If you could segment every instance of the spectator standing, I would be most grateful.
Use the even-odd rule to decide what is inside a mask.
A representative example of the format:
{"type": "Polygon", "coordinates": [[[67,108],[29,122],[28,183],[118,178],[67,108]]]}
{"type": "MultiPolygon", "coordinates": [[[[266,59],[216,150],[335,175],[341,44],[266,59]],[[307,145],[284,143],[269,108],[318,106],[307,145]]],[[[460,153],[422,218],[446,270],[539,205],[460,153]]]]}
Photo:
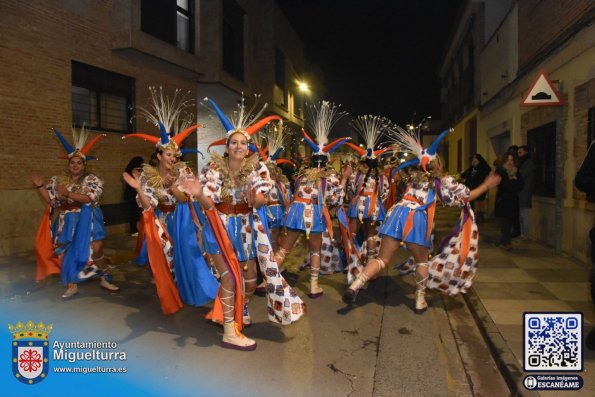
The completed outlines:
{"type": "Polygon", "coordinates": [[[520,233],[521,239],[526,240],[529,238],[529,234],[531,222],[531,218],[532,198],[534,185],[533,170],[533,163],[531,159],[529,150],[527,146],[520,146],[518,150],[519,170],[523,183],[523,187],[519,194],[519,215],[520,233]]]}
{"type": "MultiPolygon", "coordinates": [[[[138,205],[136,199],[137,192],[126,183],[125,182],[124,193],[124,199],[128,205],[128,211],[129,229],[132,236],[138,235],[138,223],[142,210],[138,205]]],[[[144,161],[143,157],[137,156],[131,159],[125,169],[125,172],[135,177],[139,177],[141,172],[144,161]]]]}
{"type": "MultiPolygon", "coordinates": [[[[471,190],[472,190],[480,186],[491,171],[491,168],[483,157],[478,152],[472,157],[471,166],[461,174],[462,182],[471,190]]],[[[487,191],[473,201],[472,200],[471,205],[476,214],[478,223],[484,222],[485,206],[485,200],[487,195],[487,191]]]]}
{"type": "Polygon", "coordinates": [[[495,172],[502,178],[497,190],[495,208],[495,215],[501,219],[501,234],[499,247],[507,251],[512,250],[511,241],[512,236],[511,231],[515,219],[518,219],[518,193],[522,188],[523,184],[518,174],[518,170],[514,162],[514,156],[507,152],[502,157],[497,160],[495,172]]]}

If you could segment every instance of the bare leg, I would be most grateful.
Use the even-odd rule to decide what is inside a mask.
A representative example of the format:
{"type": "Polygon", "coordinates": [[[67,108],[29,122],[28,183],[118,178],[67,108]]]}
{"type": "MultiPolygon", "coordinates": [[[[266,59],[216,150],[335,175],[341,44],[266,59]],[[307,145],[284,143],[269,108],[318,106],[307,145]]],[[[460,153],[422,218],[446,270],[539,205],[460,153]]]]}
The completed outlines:
{"type": "Polygon", "coordinates": [[[243,321],[245,326],[251,326],[251,317],[248,310],[248,305],[253,294],[256,288],[257,278],[257,274],[256,265],[254,260],[250,260],[239,265],[244,269],[245,269],[243,273],[244,287],[244,316],[243,321]]]}
{"type": "Polygon", "coordinates": [[[400,242],[390,237],[383,236],[380,245],[380,250],[378,258],[372,259],[369,260],[361,274],[357,276],[356,280],[350,285],[343,297],[344,302],[349,304],[353,303],[353,298],[366,282],[371,278],[376,276],[390,261],[400,246],[400,242]]]}
{"type": "Polygon", "coordinates": [[[275,260],[280,268],[286,256],[293,247],[298,238],[302,234],[298,231],[292,230],[288,230],[286,234],[282,236],[281,240],[279,244],[279,249],[275,255],[275,260]]]}
{"type": "Polygon", "coordinates": [[[121,289],[111,282],[111,278],[108,274],[108,261],[105,257],[103,253],[103,240],[92,241],[92,247],[93,255],[92,253],[93,263],[97,268],[102,275],[100,277],[100,287],[110,292],[117,292],[121,289]]]}
{"type": "Polygon", "coordinates": [[[241,350],[254,350],[256,347],[256,342],[244,336],[239,330],[234,320],[234,299],[237,288],[221,255],[215,253],[212,257],[216,268],[220,276],[220,300],[223,307],[224,327],[224,333],[222,343],[223,347],[241,350]]]}
{"type": "Polygon", "coordinates": [[[320,233],[310,234],[310,240],[309,238],[308,243],[310,254],[310,292],[309,296],[314,299],[320,297],[323,293],[323,289],[319,287],[318,282],[320,271],[320,264],[321,258],[320,253],[322,242],[322,234],[320,233]]]}

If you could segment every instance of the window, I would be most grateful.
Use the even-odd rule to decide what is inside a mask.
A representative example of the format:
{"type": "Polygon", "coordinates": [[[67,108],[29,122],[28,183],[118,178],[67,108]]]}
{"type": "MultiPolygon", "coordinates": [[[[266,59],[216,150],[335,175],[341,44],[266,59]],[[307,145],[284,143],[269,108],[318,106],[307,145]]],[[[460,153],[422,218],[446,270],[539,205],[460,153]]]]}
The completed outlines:
{"type": "Polygon", "coordinates": [[[593,141],[595,138],[595,107],[593,107],[588,110],[587,132],[587,150],[593,141]]]}
{"type": "Polygon", "coordinates": [[[244,77],[244,10],[237,4],[235,0],[224,0],[223,7],[223,69],[238,79],[243,81],[244,77]]]}
{"type": "Polygon", "coordinates": [[[549,197],[555,197],[555,173],[556,161],[555,157],[556,153],[556,123],[552,122],[528,131],[527,135],[528,139],[528,145],[532,151],[531,156],[534,166],[534,194],[549,197]]]}
{"type": "Polygon", "coordinates": [[[97,130],[119,132],[132,132],[133,125],[131,121],[132,113],[134,86],[134,79],[126,76],[74,61],[72,61],[72,124],[80,128],[84,123],[87,127],[97,130]]]}
{"type": "Polygon", "coordinates": [[[194,53],[194,0],[141,0],[141,30],[144,32],[171,44],[185,51],[194,53]]]}

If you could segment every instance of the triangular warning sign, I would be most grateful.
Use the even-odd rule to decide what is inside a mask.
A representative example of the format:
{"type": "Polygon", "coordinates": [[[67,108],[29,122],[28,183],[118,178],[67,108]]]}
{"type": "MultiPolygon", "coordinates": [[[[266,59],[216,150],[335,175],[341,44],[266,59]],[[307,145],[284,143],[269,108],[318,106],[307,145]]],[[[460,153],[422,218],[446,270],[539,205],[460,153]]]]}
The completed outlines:
{"type": "Polygon", "coordinates": [[[541,70],[538,75],[521,101],[520,106],[554,106],[564,104],[558,91],[554,87],[551,81],[545,71],[541,70]]]}

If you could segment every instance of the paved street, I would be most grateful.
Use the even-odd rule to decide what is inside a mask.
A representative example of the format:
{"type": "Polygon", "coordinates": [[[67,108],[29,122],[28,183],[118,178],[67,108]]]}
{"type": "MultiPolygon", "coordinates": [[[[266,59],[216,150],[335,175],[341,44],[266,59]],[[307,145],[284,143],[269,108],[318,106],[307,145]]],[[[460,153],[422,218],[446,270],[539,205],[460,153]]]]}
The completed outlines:
{"type": "MultiPolygon", "coordinates": [[[[145,395],[209,395],[242,396],[262,395],[319,396],[501,396],[511,395],[504,379],[520,375],[514,365],[521,366],[522,310],[584,310],[587,331],[594,317],[583,297],[586,264],[574,264],[576,276],[565,286],[555,282],[528,280],[525,272],[541,280],[539,273],[529,271],[540,263],[552,269],[565,261],[535,243],[515,243],[515,250],[505,253],[492,246],[494,226],[487,224],[481,249],[482,263],[473,292],[466,299],[445,297],[433,292],[429,296],[430,310],[420,317],[412,312],[414,286],[411,276],[399,277],[391,266],[361,294],[358,306],[347,309],[340,298],[346,283],[344,274],[325,276],[322,282],[326,295],[316,300],[306,298],[308,275],[297,268],[305,253],[299,246],[292,256],[286,277],[308,304],[308,314],[295,325],[283,327],[267,322],[265,298],[256,297],[250,306],[254,324],[244,332],[259,343],[255,352],[238,352],[220,348],[221,328],[202,319],[208,308],[186,307],[174,316],[164,317],[161,313],[155,290],[146,270],[129,262],[134,241],[131,237],[113,236],[106,241],[107,251],[117,265],[114,278],[123,291],[113,295],[106,294],[94,280],[83,283],[77,297],[64,303],[60,299],[63,288],[55,277],[46,287],[36,290],[32,282],[35,268],[33,255],[1,258],[0,267],[0,298],[2,333],[8,338],[6,323],[41,321],[54,324],[53,341],[115,341],[128,355],[128,373],[119,375],[118,381],[132,384],[145,395]],[[576,291],[565,304],[560,303],[563,287],[576,291]],[[501,366],[510,369],[502,375],[490,352],[490,343],[501,366]],[[487,333],[489,344],[481,335],[482,328],[487,333]]],[[[52,374],[35,388],[49,387],[54,382],[78,382],[84,388],[86,374],[52,374]]],[[[595,359],[592,351],[585,354],[585,388],[573,396],[592,395],[593,383],[590,379],[595,359]]],[[[6,366],[0,376],[9,389],[8,395],[24,392],[23,385],[11,379],[10,369],[6,366]]],[[[441,211],[438,231],[443,233],[456,217],[455,213],[441,211]]],[[[91,395],[106,395],[102,390],[86,390],[91,395]]],[[[407,252],[400,252],[395,261],[404,259],[407,252]]],[[[109,395],[122,395],[112,386],[109,395]]],[[[80,394],[73,386],[72,395],[80,394]]]]}

